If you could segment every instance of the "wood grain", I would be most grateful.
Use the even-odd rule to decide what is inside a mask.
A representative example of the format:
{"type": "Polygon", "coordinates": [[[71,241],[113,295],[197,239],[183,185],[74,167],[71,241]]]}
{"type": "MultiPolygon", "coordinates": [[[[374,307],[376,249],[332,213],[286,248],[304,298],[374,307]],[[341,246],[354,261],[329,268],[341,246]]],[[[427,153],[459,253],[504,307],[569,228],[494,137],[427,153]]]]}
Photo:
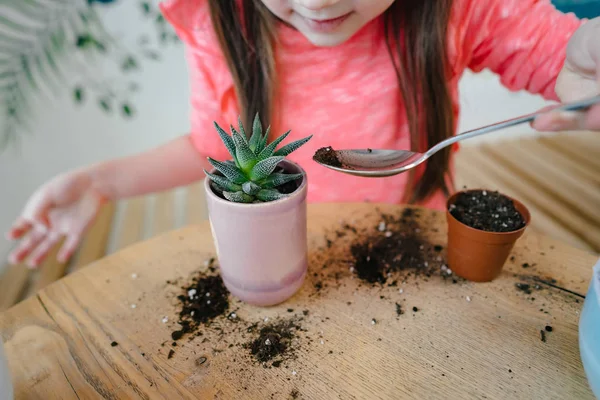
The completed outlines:
{"type": "MultiPolygon", "coordinates": [[[[530,232],[525,234],[513,251],[514,261],[508,262],[501,277],[490,283],[478,284],[412,277],[398,287],[377,288],[362,285],[347,272],[337,286],[328,281],[324,290],[316,292],[313,272],[321,272],[326,233],[340,228],[345,221],[375,227],[380,219],[373,205],[327,204],[309,206],[310,274],[301,290],[284,304],[268,308],[251,307],[232,299],[232,308],[248,325],[268,318],[275,320],[295,315],[304,317],[296,359],[287,360],[280,368],[264,368],[253,361],[241,345],[249,338],[242,332],[222,337],[212,336],[210,328],[203,330],[204,335],[171,348],[170,334],[175,327],[161,322],[163,315],[175,320],[177,287],[166,284],[166,280],[187,280],[203,269],[203,261],[215,255],[209,223],[179,229],[119,251],[46,287],[37,295],[0,314],[0,327],[14,378],[16,398],[65,399],[163,399],[287,399],[296,390],[300,399],[446,399],[450,398],[471,399],[593,399],[579,359],[577,330],[578,318],[596,256],[530,232]],[[545,285],[529,296],[515,289],[523,274],[555,279],[555,287],[545,285]],[[554,328],[544,343],[540,339],[540,330],[549,324],[554,328]],[[401,303],[407,312],[397,317],[394,303],[401,303]],[[170,348],[176,350],[172,359],[167,357],[170,348]],[[523,270],[522,262],[536,265],[523,270]],[[202,365],[196,362],[200,356],[207,359],[202,365]]],[[[429,224],[425,234],[434,243],[445,243],[445,215],[423,209],[423,222],[429,224]]],[[[381,205],[380,210],[399,213],[401,207],[381,205]]]]}

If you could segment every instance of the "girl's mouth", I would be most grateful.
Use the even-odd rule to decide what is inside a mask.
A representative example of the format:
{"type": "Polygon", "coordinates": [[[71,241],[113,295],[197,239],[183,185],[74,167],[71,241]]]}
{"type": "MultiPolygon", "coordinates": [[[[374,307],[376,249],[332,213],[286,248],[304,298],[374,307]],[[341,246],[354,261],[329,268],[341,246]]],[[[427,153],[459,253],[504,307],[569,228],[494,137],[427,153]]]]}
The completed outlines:
{"type": "Polygon", "coordinates": [[[334,18],[325,20],[317,20],[304,17],[304,21],[305,20],[309,28],[316,32],[325,33],[332,32],[344,22],[352,13],[351,12],[346,14],[339,17],[334,18]]]}

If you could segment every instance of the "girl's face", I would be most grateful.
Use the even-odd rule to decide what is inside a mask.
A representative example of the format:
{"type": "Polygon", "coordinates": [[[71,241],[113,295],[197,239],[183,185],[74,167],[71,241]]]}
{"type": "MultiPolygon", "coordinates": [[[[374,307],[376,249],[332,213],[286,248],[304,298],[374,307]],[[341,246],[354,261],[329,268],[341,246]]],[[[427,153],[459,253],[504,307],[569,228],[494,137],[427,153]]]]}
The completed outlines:
{"type": "Polygon", "coordinates": [[[285,22],[289,24],[305,35],[310,42],[317,46],[334,46],[346,41],[369,22],[382,14],[395,0],[262,0],[265,5],[272,13],[285,22]]]}

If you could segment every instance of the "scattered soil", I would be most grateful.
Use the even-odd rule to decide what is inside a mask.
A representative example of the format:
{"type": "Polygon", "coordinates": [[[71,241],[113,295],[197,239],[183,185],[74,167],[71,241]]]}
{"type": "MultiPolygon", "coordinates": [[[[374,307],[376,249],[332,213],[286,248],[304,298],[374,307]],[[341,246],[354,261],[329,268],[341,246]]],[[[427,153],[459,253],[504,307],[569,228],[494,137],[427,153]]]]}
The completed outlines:
{"type": "Polygon", "coordinates": [[[403,314],[404,314],[404,310],[403,312],[401,304],[397,303],[395,303],[396,307],[396,312],[397,316],[399,316],[403,314]]]}
{"type": "Polygon", "coordinates": [[[111,344],[112,347],[118,346],[118,343],[115,341],[114,340],[111,344]]]}
{"type": "Polygon", "coordinates": [[[331,146],[318,149],[313,156],[313,160],[321,163],[335,167],[341,167],[343,165],[337,156],[335,151],[331,146]]]}
{"type": "Polygon", "coordinates": [[[540,330],[541,340],[542,342],[546,342],[546,334],[544,330],[540,330]]]}
{"type": "MultiPolygon", "coordinates": [[[[389,215],[382,215],[382,220],[377,226],[375,231],[371,231],[353,243],[350,248],[356,275],[363,281],[373,284],[385,284],[392,273],[403,271],[409,271],[415,274],[423,274],[429,277],[444,264],[439,254],[444,248],[439,245],[433,245],[421,236],[422,229],[418,222],[419,212],[407,207],[399,216],[389,215]]],[[[389,286],[395,286],[398,282],[392,282],[389,286]]]]}
{"type": "Polygon", "coordinates": [[[520,213],[516,209],[512,200],[496,191],[472,190],[460,194],[449,208],[450,213],[459,221],[473,228],[490,232],[510,232],[518,230],[525,226],[525,221],[520,213]]]}
{"type": "MultiPolygon", "coordinates": [[[[198,330],[199,326],[203,324],[208,324],[217,317],[225,315],[229,309],[229,293],[219,275],[206,275],[202,274],[194,279],[189,286],[183,288],[185,292],[177,297],[180,307],[178,323],[182,328],[172,332],[171,336],[174,341],[180,340],[184,335],[194,333],[198,330]]],[[[215,268],[211,266],[213,273],[215,268]]]]}
{"type": "Polygon", "coordinates": [[[267,362],[272,361],[271,366],[275,367],[279,367],[283,361],[292,357],[294,353],[295,349],[292,342],[296,336],[296,332],[302,329],[295,320],[291,319],[267,324],[262,327],[255,338],[245,345],[257,362],[261,363],[266,366],[267,362]]]}
{"type": "Polygon", "coordinates": [[[553,330],[554,329],[550,326],[546,326],[545,329],[547,332],[552,332],[553,330]]]}

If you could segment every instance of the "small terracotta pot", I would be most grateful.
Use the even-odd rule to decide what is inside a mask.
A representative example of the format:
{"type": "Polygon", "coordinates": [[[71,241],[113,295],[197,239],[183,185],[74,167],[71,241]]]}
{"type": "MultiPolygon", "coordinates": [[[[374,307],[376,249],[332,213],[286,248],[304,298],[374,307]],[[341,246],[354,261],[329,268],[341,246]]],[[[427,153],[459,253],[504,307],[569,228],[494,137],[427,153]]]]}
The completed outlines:
{"type": "Polygon", "coordinates": [[[504,196],[512,200],[516,208],[521,214],[525,221],[525,226],[518,230],[510,232],[490,232],[472,228],[457,220],[449,211],[449,207],[461,193],[470,192],[470,190],[457,192],[447,200],[446,214],[448,226],[447,260],[449,268],[457,275],[468,280],[478,282],[488,282],[499,276],[506,261],[515,243],[523,234],[531,219],[528,209],[520,202],[505,195],[504,196]]]}
{"type": "Polygon", "coordinates": [[[249,204],[231,202],[220,197],[214,193],[207,177],[204,183],[207,200],[209,218],[223,282],[232,295],[249,304],[260,306],[270,306],[283,302],[295,294],[303,284],[307,270],[307,177],[305,172],[298,164],[285,160],[279,165],[290,173],[302,173],[303,177],[299,187],[286,198],[270,202],[249,204]]]}

